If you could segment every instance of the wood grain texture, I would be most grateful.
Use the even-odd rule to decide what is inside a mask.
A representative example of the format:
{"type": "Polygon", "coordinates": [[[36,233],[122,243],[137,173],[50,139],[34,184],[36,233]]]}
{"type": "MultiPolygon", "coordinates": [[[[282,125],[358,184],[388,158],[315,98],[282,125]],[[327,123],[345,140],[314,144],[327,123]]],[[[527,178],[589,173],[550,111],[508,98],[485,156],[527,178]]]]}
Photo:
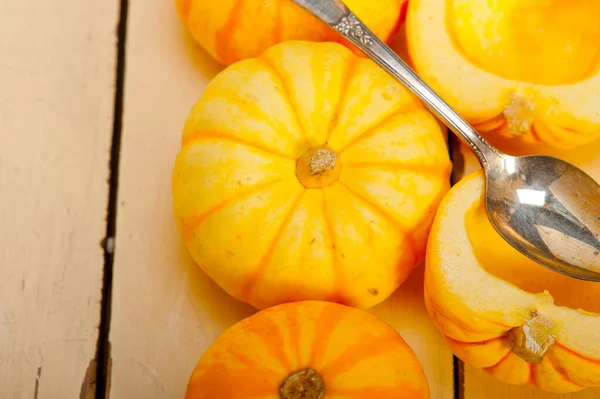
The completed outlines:
{"type": "MultiPolygon", "coordinates": [[[[535,398],[540,399],[595,399],[600,398],[600,388],[588,388],[576,393],[568,394],[554,394],[543,392],[532,386],[520,386],[504,384],[485,371],[464,364],[464,399],[504,399],[508,398],[515,399],[535,398]]],[[[572,163],[581,168],[598,181],[600,181],[600,140],[582,148],[565,152],[545,148],[544,152],[572,163]]],[[[463,176],[480,168],[479,164],[470,149],[465,144],[460,144],[457,149],[464,161],[464,169],[463,176]]],[[[507,152],[515,155],[519,155],[508,148],[501,148],[507,152]]]]}
{"type": "Polygon", "coordinates": [[[72,0],[0,1],[0,194],[0,398],[72,398],[85,397],[88,387],[82,385],[87,372],[94,376],[94,360],[97,342],[104,257],[100,243],[106,232],[106,210],[108,198],[109,153],[112,135],[116,49],[115,29],[118,17],[118,0],[87,2],[72,0]]]}
{"type": "MultiPolygon", "coordinates": [[[[178,19],[171,2],[130,0],[127,43],[124,118],[119,187],[119,199],[113,293],[113,310],[110,339],[112,347],[111,399],[145,398],[182,398],[191,372],[200,355],[220,333],[239,320],[253,313],[253,309],[231,298],[206,277],[192,261],[176,229],[171,200],[171,174],[175,157],[179,149],[183,124],[191,107],[199,97],[208,82],[221,68],[203,52],[194,47],[178,19]]],[[[452,357],[426,313],[422,298],[422,269],[419,269],[387,302],[371,310],[399,330],[414,350],[425,368],[434,399],[453,399],[452,357]]]]}

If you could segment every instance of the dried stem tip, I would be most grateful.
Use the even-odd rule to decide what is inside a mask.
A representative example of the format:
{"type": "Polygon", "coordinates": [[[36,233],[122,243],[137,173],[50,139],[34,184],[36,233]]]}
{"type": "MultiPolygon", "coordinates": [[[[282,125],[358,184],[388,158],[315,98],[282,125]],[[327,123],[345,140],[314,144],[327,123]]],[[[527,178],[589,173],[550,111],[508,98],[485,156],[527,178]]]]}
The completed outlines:
{"type": "Polygon", "coordinates": [[[523,326],[514,328],[509,332],[508,339],[514,353],[529,363],[541,363],[548,350],[555,342],[555,337],[551,334],[551,329],[553,325],[552,321],[537,314],[537,312],[533,312],[531,319],[527,320],[523,326]]]}
{"type": "Polygon", "coordinates": [[[309,164],[309,170],[315,175],[320,175],[334,168],[337,160],[337,156],[335,152],[329,149],[319,149],[314,153],[310,159],[309,164]]]}
{"type": "Polygon", "coordinates": [[[341,165],[337,158],[337,154],[325,144],[319,146],[310,148],[298,158],[296,166],[296,174],[300,182],[307,188],[322,188],[331,184],[339,178],[341,165]]]}
{"type": "Polygon", "coordinates": [[[515,136],[521,136],[529,133],[533,124],[535,119],[533,103],[527,98],[513,93],[510,96],[510,104],[506,106],[503,112],[507,122],[508,128],[511,134],[515,136]]]}
{"type": "Polygon", "coordinates": [[[311,368],[308,368],[294,373],[289,376],[280,387],[280,399],[319,399],[323,398],[325,391],[324,381],[322,377],[318,372],[311,368]]]}

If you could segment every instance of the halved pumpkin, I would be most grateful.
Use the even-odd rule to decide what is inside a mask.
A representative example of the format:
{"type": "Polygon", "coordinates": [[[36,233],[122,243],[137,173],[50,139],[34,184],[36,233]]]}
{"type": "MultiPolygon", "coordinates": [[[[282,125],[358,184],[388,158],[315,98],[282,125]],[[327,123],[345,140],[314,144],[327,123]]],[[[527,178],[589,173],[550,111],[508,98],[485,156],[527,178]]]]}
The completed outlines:
{"type": "Polygon", "coordinates": [[[577,1],[551,0],[506,0],[489,2],[477,0],[410,0],[407,13],[407,38],[410,56],[416,70],[441,96],[482,133],[496,133],[523,143],[543,143],[558,148],[576,148],[600,137],[600,8],[600,2],[591,0],[577,1]]]}
{"type": "Polygon", "coordinates": [[[427,309],[439,329],[444,333],[453,352],[466,363],[485,369],[503,381],[514,384],[534,384],[544,390],[558,392],[573,392],[589,386],[600,386],[600,284],[574,279],[551,271],[521,255],[501,238],[489,223],[483,203],[484,178],[481,171],[475,171],[455,185],[441,203],[429,237],[426,261],[425,282],[425,294],[427,309]]]}

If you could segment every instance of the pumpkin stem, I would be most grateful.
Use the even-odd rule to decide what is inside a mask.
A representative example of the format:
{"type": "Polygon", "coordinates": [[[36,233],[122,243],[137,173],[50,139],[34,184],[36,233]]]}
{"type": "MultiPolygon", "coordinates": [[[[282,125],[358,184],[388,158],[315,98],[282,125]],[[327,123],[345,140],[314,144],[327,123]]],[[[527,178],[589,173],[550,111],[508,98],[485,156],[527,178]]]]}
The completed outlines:
{"type": "Polygon", "coordinates": [[[555,338],[551,333],[553,322],[534,311],[531,318],[525,322],[523,326],[514,328],[508,332],[508,340],[513,352],[514,353],[529,363],[541,363],[548,350],[555,342],[555,338]]]}
{"type": "Polygon", "coordinates": [[[307,188],[321,188],[331,184],[338,179],[340,172],[340,163],[337,158],[337,154],[325,144],[319,146],[310,148],[302,155],[298,158],[297,163],[296,174],[300,182],[307,188]]]}
{"type": "Polygon", "coordinates": [[[535,118],[534,113],[534,107],[532,102],[528,99],[522,96],[512,93],[510,96],[510,103],[505,108],[503,113],[507,122],[508,129],[512,135],[521,136],[529,133],[533,124],[535,118]]]}
{"type": "Polygon", "coordinates": [[[320,399],[324,396],[325,390],[324,380],[318,372],[309,367],[309,368],[291,374],[283,383],[280,388],[280,399],[320,399]]]}
{"type": "Polygon", "coordinates": [[[322,148],[317,150],[311,157],[309,161],[309,170],[315,175],[320,175],[334,168],[337,160],[337,156],[335,152],[331,150],[326,148],[322,148]]]}

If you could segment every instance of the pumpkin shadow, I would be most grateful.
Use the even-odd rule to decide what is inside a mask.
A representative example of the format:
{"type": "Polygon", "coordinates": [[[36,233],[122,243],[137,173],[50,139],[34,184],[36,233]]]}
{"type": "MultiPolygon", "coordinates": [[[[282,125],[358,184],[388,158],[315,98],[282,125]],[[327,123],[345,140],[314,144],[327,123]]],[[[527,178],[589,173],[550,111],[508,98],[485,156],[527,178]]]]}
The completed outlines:
{"type": "Polygon", "coordinates": [[[401,330],[415,326],[425,325],[434,326],[426,310],[424,300],[424,265],[422,264],[415,268],[408,278],[402,283],[400,287],[383,302],[368,310],[398,330],[401,330]]]}
{"type": "MultiPolygon", "coordinates": [[[[187,249],[184,242],[180,238],[180,264],[184,269],[184,273],[187,277],[187,287],[196,314],[205,314],[208,318],[210,323],[215,325],[224,330],[241,320],[257,312],[255,308],[234,298],[226,292],[208,276],[192,258],[187,249]]],[[[206,317],[199,316],[203,323],[207,322],[206,317]]]]}
{"type": "Polygon", "coordinates": [[[211,79],[225,68],[225,66],[216,60],[203,48],[198,44],[185,26],[181,25],[179,34],[181,38],[180,42],[184,47],[189,60],[191,60],[193,66],[197,69],[201,76],[211,79]]]}
{"type": "Polygon", "coordinates": [[[451,397],[454,374],[454,362],[452,353],[446,343],[443,335],[434,324],[426,309],[424,299],[424,265],[422,264],[414,270],[406,281],[384,302],[370,309],[371,313],[375,314],[378,318],[387,323],[399,333],[416,355],[424,370],[432,390],[432,397],[451,397]]]}

